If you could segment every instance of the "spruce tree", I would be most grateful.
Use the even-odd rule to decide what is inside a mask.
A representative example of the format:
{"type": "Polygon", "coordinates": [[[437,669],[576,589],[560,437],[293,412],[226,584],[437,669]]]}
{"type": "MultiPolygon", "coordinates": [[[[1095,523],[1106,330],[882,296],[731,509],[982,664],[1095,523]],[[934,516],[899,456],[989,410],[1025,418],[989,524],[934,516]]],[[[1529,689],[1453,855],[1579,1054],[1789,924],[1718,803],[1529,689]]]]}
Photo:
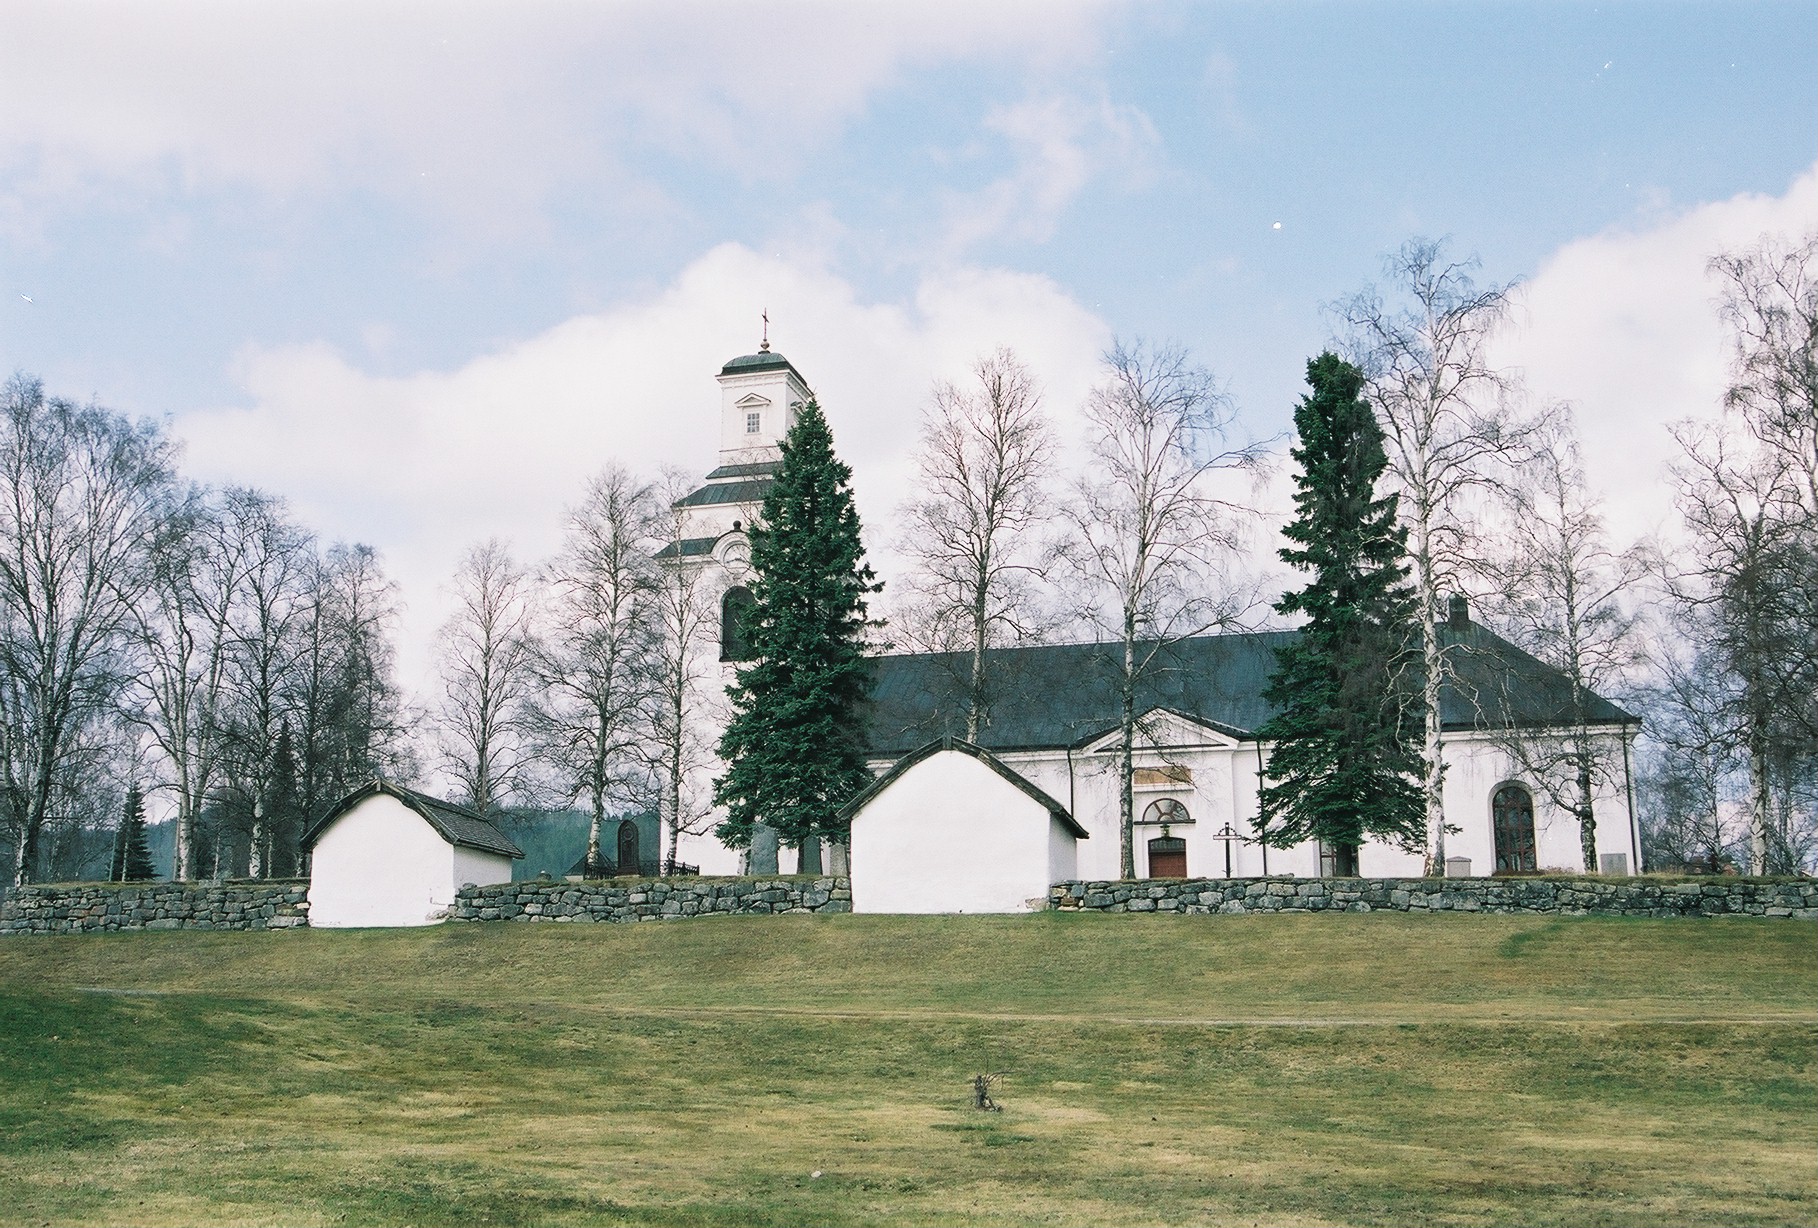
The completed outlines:
{"type": "Polygon", "coordinates": [[[143,812],[143,793],[135,783],[130,786],[126,795],[116,841],[110,874],[110,881],[141,881],[153,878],[156,872],[150,853],[143,812]]]}
{"type": "Polygon", "coordinates": [[[833,817],[869,780],[861,720],[871,675],[863,654],[867,595],[880,589],[864,560],[859,521],[849,485],[850,469],[835,457],[829,427],[816,401],[808,402],[781,442],[782,462],[763,504],[761,521],[751,527],[752,601],[741,621],[750,656],[728,693],[734,712],[718,748],[729,769],[715,784],[715,800],[729,811],[716,833],[731,847],[748,847],[755,824],[767,824],[793,847],[820,836],[845,840],[833,817]]]}
{"type": "Polygon", "coordinates": [[[296,755],[288,719],[280,720],[279,734],[274,745],[265,803],[267,833],[272,852],[266,862],[268,875],[272,877],[287,877],[297,873],[300,856],[300,843],[309,816],[302,814],[296,755]]]}
{"type": "Polygon", "coordinates": [[[1275,743],[1262,796],[1257,838],[1279,848],[1317,838],[1333,848],[1344,871],[1355,873],[1355,851],[1367,836],[1380,836],[1418,850],[1426,832],[1418,745],[1423,713],[1419,696],[1417,603],[1407,580],[1406,531],[1398,526],[1395,495],[1378,497],[1374,487],[1386,468],[1383,434],[1369,405],[1359,396],[1364,380],[1358,369],[1328,352],[1307,363],[1310,392],[1296,409],[1296,517],[1283,531],[1291,544],[1279,557],[1310,575],[1305,587],[1282,597],[1275,610],[1307,618],[1297,640],[1279,652],[1276,671],[1265,694],[1277,710],[1257,735],[1275,743]]]}

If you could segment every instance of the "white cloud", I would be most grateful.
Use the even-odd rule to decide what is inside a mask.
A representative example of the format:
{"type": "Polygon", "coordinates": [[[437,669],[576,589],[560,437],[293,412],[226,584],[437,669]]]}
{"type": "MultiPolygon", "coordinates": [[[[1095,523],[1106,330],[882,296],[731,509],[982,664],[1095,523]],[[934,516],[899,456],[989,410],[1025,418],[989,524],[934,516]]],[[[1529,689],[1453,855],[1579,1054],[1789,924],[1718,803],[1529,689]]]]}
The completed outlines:
{"type": "Polygon", "coordinates": [[[1521,320],[1499,349],[1499,360],[1524,369],[1531,392],[1575,403],[1589,479],[1606,496],[1606,516],[1618,539],[1631,539],[1668,525],[1673,511],[1667,469],[1677,450],[1666,425],[1690,417],[1716,414],[1727,379],[1727,341],[1714,310],[1715,285],[1706,274],[1707,259],[1720,250],[1749,246],[1766,232],[1804,233],[1818,225],[1818,167],[1813,167],[1779,196],[1747,194],[1699,206],[1643,227],[1615,229],[1565,245],[1546,259],[1523,291],[1521,320]]]}
{"type": "Polygon", "coordinates": [[[712,378],[726,359],[755,349],[760,307],[770,310],[773,343],[808,377],[828,411],[840,453],[852,466],[870,553],[888,578],[892,513],[908,492],[920,408],[934,378],[959,378],[977,354],[1003,343],[1016,349],[1046,383],[1051,414],[1068,421],[1094,377],[1109,329],[1046,277],[961,267],[926,277],[906,303],[861,302],[850,284],[814,265],[724,245],[704,254],[652,299],[608,314],[584,316],[450,370],[388,378],[368,374],[347,357],[319,344],[250,350],[237,363],[245,404],[184,415],[173,426],[187,444],[186,470],[200,480],[254,484],[288,497],[300,519],[327,537],[367,541],[379,547],[407,602],[404,665],[413,686],[426,678],[428,640],[443,617],[442,587],[466,544],[494,535],[512,540],[522,558],[542,557],[557,544],[564,506],[578,498],[585,480],[612,459],[652,474],[664,464],[705,473],[718,451],[718,389],[712,378]]]}
{"type": "Polygon", "coordinates": [[[164,185],[185,192],[241,185],[282,197],[331,193],[350,186],[497,227],[535,207],[562,184],[650,192],[629,169],[636,152],[652,148],[682,159],[704,156],[747,175],[788,174],[802,155],[911,65],[983,55],[1033,62],[1076,59],[1092,41],[1099,4],[677,4],[302,2],[31,3],[9,2],[0,53],[0,164],[11,184],[0,205],[15,227],[51,204],[117,197],[119,185],[164,185]]]}
{"type": "Polygon", "coordinates": [[[974,193],[954,193],[947,204],[947,230],[942,247],[957,254],[983,240],[1008,238],[1039,242],[1050,239],[1065,210],[1094,178],[1116,173],[1129,183],[1146,177],[1150,153],[1160,142],[1153,124],[1143,110],[1101,96],[1091,101],[1068,97],[1035,99],[992,111],[984,121],[986,129],[1004,138],[1010,170],[974,193]]]}

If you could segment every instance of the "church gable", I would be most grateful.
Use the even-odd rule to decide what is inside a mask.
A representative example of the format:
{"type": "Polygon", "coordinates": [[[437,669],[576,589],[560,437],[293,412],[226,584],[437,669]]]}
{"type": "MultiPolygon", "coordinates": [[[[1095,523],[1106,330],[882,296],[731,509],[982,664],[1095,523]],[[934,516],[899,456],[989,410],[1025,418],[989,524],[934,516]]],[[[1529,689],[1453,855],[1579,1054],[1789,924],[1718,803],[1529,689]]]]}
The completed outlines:
{"type": "MultiPolygon", "coordinates": [[[[1138,715],[1134,747],[1137,752],[1236,747],[1243,733],[1197,717],[1163,708],[1153,708],[1138,715]]],[[[1113,728],[1082,748],[1088,753],[1109,753],[1121,745],[1121,730],[1113,728]]]]}

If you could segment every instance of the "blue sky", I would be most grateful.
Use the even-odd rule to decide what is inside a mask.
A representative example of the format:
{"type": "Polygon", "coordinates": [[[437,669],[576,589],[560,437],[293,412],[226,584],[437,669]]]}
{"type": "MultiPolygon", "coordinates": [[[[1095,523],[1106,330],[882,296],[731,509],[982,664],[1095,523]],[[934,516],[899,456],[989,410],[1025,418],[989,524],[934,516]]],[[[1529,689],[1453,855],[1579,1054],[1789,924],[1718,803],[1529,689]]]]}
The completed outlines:
{"type": "Polygon", "coordinates": [[[1799,4],[556,4],[12,3],[0,9],[0,365],[41,375],[52,390],[171,420],[197,477],[271,487],[323,534],[373,541],[403,585],[409,635],[424,640],[460,546],[498,533],[532,557],[552,545],[562,506],[606,460],[703,470],[712,460],[718,362],[755,345],[759,314],[825,399],[882,558],[927,385],[1002,342],[1017,346],[1042,378],[1064,431],[1112,334],[1179,340],[1224,378],[1250,431],[1270,436],[1287,425],[1305,361],[1331,334],[1322,306],[1376,277],[1383,254],[1412,235],[1447,236],[1492,279],[1525,279],[1524,312],[1503,351],[1541,395],[1578,401],[1591,464],[1629,534],[1662,524],[1663,422],[1712,410],[1723,372],[1703,258],[1762,231],[1818,226],[1818,6],[1799,4]]]}

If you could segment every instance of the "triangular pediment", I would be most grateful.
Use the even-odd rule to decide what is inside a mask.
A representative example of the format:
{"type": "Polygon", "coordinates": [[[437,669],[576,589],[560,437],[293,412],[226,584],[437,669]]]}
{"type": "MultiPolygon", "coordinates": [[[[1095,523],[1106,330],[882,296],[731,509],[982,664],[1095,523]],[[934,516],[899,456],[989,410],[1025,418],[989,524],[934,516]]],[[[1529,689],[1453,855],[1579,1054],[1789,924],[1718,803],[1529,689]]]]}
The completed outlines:
{"type": "Polygon", "coordinates": [[[750,393],[735,402],[735,406],[742,410],[762,409],[771,405],[771,400],[756,393],[750,393]]]}
{"type": "MultiPolygon", "coordinates": [[[[1208,747],[1233,747],[1239,745],[1239,739],[1233,733],[1214,724],[1170,709],[1157,707],[1138,715],[1134,744],[1136,751],[1208,747]]],[[[1111,728],[1084,746],[1086,753],[1100,753],[1115,750],[1120,743],[1120,730],[1111,728]]]]}

